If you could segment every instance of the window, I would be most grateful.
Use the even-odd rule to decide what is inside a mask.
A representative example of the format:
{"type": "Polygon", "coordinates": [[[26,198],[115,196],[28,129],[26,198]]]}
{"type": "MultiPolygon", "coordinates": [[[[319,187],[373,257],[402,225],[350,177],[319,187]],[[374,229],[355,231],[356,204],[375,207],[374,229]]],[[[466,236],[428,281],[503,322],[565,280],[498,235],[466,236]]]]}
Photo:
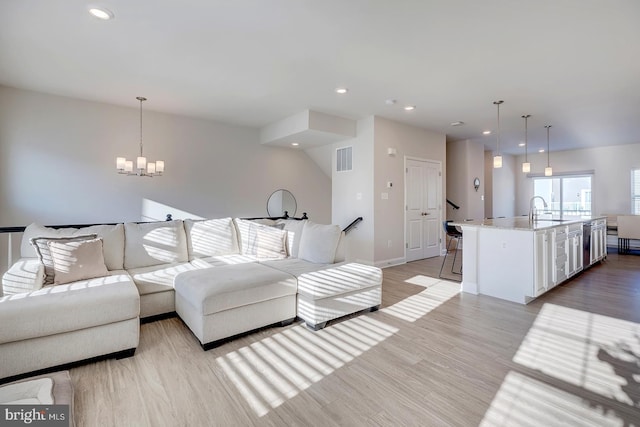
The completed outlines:
{"type": "Polygon", "coordinates": [[[632,192],[631,197],[632,207],[631,212],[635,215],[640,215],[640,169],[632,169],[632,179],[631,188],[632,192]]]}
{"type": "Polygon", "coordinates": [[[346,147],[344,148],[340,148],[336,150],[336,171],[339,172],[344,171],[348,171],[352,170],[352,147],[346,147]]]}
{"type": "MultiPolygon", "coordinates": [[[[559,217],[584,216],[588,216],[592,215],[592,175],[568,175],[566,176],[543,178],[534,178],[534,196],[540,196],[547,202],[548,206],[544,211],[559,217]]],[[[640,193],[637,200],[640,207],[640,193]]]]}

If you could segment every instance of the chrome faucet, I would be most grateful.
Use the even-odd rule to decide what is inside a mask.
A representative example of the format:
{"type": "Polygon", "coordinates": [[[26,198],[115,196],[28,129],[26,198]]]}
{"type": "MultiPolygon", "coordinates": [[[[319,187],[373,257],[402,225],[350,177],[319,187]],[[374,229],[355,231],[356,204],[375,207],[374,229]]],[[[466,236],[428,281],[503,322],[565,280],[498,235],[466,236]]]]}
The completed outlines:
{"type": "Polygon", "coordinates": [[[544,207],[545,208],[549,207],[548,206],[545,200],[540,196],[535,196],[530,199],[530,201],[529,222],[532,222],[537,221],[537,217],[538,215],[535,206],[535,199],[538,198],[542,200],[544,207]]]}

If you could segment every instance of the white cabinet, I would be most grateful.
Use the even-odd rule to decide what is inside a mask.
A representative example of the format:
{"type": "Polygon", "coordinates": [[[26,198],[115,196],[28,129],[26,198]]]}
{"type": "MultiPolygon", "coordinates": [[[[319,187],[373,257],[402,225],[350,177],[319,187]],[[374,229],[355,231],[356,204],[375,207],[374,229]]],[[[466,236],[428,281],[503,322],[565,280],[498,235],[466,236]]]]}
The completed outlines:
{"type": "Polygon", "coordinates": [[[554,243],[553,247],[554,251],[553,258],[554,263],[553,276],[553,287],[567,279],[568,275],[568,228],[565,226],[561,226],[553,229],[553,239],[554,243]]]}
{"type": "Polygon", "coordinates": [[[564,281],[582,269],[582,227],[579,223],[578,234],[574,229],[572,234],[568,226],[560,226],[535,232],[534,243],[534,270],[533,297],[538,296],[564,281]]]}
{"type": "Polygon", "coordinates": [[[583,228],[581,223],[579,224],[569,224],[567,245],[568,265],[568,272],[567,277],[571,277],[579,272],[583,269],[583,228]]]}
{"type": "Polygon", "coordinates": [[[554,273],[554,229],[535,231],[534,242],[534,282],[533,297],[537,297],[552,287],[554,283],[553,277],[554,273]]]}
{"type": "Polygon", "coordinates": [[[591,226],[590,265],[601,260],[605,257],[607,253],[606,244],[606,219],[599,219],[591,222],[591,226]]]}

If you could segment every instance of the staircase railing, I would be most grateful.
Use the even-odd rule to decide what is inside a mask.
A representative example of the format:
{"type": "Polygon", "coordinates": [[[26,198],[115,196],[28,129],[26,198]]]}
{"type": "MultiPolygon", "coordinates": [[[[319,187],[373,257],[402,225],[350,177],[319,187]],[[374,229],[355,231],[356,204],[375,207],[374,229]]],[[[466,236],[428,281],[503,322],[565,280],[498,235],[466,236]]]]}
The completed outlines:
{"type": "Polygon", "coordinates": [[[459,208],[461,207],[457,205],[448,199],[446,199],[447,204],[448,204],[455,210],[461,209],[459,208]]]}
{"type": "Polygon", "coordinates": [[[363,217],[358,217],[347,226],[343,229],[343,232],[346,234],[350,231],[358,224],[362,221],[363,221],[363,217]]]}

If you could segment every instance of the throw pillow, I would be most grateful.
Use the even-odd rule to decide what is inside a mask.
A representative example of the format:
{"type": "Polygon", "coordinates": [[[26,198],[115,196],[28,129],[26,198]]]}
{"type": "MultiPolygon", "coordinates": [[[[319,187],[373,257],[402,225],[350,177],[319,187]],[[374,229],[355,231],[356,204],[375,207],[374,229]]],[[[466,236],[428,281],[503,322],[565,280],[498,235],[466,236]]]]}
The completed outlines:
{"type": "Polygon", "coordinates": [[[306,224],[307,220],[296,220],[288,219],[286,220],[277,220],[277,225],[282,226],[288,233],[288,252],[291,257],[295,258],[299,258],[299,250],[300,242],[305,222],[306,224]]]}
{"type": "Polygon", "coordinates": [[[98,236],[95,234],[88,234],[88,235],[69,237],[41,237],[31,238],[30,240],[35,249],[40,262],[44,265],[45,278],[43,284],[45,286],[54,284],[54,279],[55,271],[53,261],[48,244],[49,241],[71,241],[95,239],[98,236]]]}
{"type": "Polygon", "coordinates": [[[287,257],[287,252],[286,248],[287,240],[287,232],[277,227],[263,226],[258,226],[256,230],[255,254],[258,258],[265,259],[282,259],[287,257]]]}
{"type": "Polygon", "coordinates": [[[54,277],[54,285],[63,284],[98,277],[108,276],[108,271],[106,267],[103,252],[103,241],[100,237],[95,239],[74,241],[49,241],[48,244],[53,262],[55,274],[54,277]]]}
{"type": "Polygon", "coordinates": [[[248,220],[235,219],[236,225],[239,233],[241,245],[241,250],[243,255],[252,255],[264,259],[279,259],[287,257],[287,231],[283,230],[278,227],[273,227],[264,225],[248,220]]]}
{"type": "MultiPolygon", "coordinates": [[[[43,226],[33,222],[32,224],[28,225],[22,235],[21,248],[21,258],[33,258],[38,257],[37,250],[31,243],[31,239],[44,237],[48,238],[69,237],[73,237],[74,232],[78,230],[74,228],[62,228],[58,229],[50,227],[43,226]]],[[[91,231],[81,234],[88,234],[93,233],[93,231],[91,231]]]]}
{"type": "Polygon", "coordinates": [[[304,225],[299,248],[298,258],[314,263],[327,264],[334,263],[336,251],[342,231],[338,225],[327,225],[317,224],[307,220],[304,225]]]}
{"type": "Polygon", "coordinates": [[[184,219],[184,224],[186,232],[187,244],[189,260],[206,257],[239,253],[236,230],[232,218],[219,218],[221,219],[199,220],[184,219]]]}

